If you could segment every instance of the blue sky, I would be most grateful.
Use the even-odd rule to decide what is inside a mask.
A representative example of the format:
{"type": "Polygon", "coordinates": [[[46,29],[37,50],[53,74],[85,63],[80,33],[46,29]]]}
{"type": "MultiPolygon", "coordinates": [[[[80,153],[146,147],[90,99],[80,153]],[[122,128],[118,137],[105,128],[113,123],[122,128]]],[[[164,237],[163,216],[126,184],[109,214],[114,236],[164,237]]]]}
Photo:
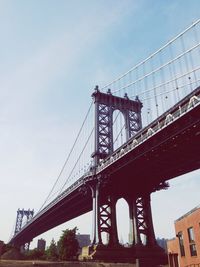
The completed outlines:
{"type": "MultiPolygon", "coordinates": [[[[91,101],[91,94],[96,84],[102,86],[126,71],[160,47],[199,18],[200,0],[179,0],[175,1],[169,0],[127,0],[121,1],[63,0],[0,0],[0,32],[1,36],[0,49],[0,122],[1,126],[0,151],[0,206],[1,210],[0,239],[8,241],[16,218],[16,212],[18,208],[30,208],[39,209],[52,186],[65,160],[91,101]]],[[[168,191],[158,192],[152,195],[152,205],[156,235],[162,237],[172,237],[174,233],[173,226],[173,221],[187,211],[200,203],[198,191],[199,185],[199,171],[171,181],[171,187],[168,191]]],[[[81,232],[90,232],[91,215],[86,215],[83,220],[79,218],[46,234],[44,238],[50,239],[60,235],[61,230],[67,227],[72,227],[77,225],[81,232]]],[[[128,235],[123,229],[128,227],[126,222],[121,222],[121,235],[125,241],[128,235]]]]}

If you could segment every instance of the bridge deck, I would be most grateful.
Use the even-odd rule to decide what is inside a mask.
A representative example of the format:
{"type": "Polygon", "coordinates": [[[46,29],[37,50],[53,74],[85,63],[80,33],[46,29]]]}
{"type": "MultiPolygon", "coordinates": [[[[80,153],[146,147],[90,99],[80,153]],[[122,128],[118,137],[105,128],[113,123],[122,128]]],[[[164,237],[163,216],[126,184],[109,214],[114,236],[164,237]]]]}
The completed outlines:
{"type": "Polygon", "coordinates": [[[99,178],[108,181],[111,185],[112,190],[115,190],[117,195],[123,197],[123,192],[128,190],[133,195],[137,197],[147,191],[152,191],[158,189],[160,183],[196,169],[200,168],[200,158],[199,154],[200,146],[200,88],[198,88],[188,96],[146,128],[142,129],[135,137],[130,140],[101,163],[97,170],[97,175],[94,176],[89,173],[80,179],[34,217],[28,224],[23,227],[21,231],[12,238],[10,242],[16,245],[19,245],[28,242],[38,235],[60,224],[87,212],[92,209],[92,202],[90,189],[85,195],[81,190],[92,179],[99,178]]]}

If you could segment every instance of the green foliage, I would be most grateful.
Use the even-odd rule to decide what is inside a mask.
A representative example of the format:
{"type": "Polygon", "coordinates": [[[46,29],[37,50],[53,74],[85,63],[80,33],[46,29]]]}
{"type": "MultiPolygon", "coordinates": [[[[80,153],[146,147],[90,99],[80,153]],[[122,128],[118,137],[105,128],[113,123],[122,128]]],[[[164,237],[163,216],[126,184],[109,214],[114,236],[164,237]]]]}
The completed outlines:
{"type": "Polygon", "coordinates": [[[58,251],[56,243],[54,239],[52,239],[52,240],[49,247],[48,247],[46,251],[46,255],[48,260],[53,260],[53,261],[58,259],[58,251]]]}
{"type": "Polygon", "coordinates": [[[41,251],[40,251],[36,248],[32,250],[28,250],[30,251],[26,252],[25,257],[26,255],[26,259],[33,260],[42,260],[46,259],[46,257],[45,252],[41,251]]]}
{"type": "Polygon", "coordinates": [[[76,233],[77,229],[75,226],[75,228],[71,230],[67,229],[63,231],[63,233],[60,238],[58,242],[58,248],[59,256],[60,260],[71,260],[76,259],[79,246],[78,242],[76,238],[76,233]]]}

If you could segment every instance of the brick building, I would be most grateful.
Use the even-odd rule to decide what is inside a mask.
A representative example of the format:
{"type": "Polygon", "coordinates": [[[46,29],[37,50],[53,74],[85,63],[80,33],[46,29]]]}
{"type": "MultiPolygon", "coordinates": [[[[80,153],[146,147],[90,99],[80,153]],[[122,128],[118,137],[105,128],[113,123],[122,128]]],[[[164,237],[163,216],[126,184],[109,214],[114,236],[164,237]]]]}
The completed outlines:
{"type": "Polygon", "coordinates": [[[179,267],[200,266],[200,206],[196,207],[175,221],[175,226],[176,238],[172,239],[167,242],[170,267],[179,267]]]}

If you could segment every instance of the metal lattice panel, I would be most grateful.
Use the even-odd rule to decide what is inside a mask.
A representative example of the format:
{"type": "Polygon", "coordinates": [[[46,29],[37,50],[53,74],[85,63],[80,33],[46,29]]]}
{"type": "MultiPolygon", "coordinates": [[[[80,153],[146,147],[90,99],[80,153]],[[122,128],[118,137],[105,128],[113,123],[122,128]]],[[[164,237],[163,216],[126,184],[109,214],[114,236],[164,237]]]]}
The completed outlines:
{"type": "Polygon", "coordinates": [[[142,234],[147,235],[147,218],[145,210],[145,206],[144,204],[143,197],[142,199],[141,197],[136,200],[136,208],[137,222],[139,234],[142,234]]]}
{"type": "Polygon", "coordinates": [[[105,232],[109,234],[110,233],[111,223],[111,211],[110,202],[108,199],[107,203],[100,207],[99,215],[100,223],[100,231],[101,233],[105,232]]]}
{"type": "Polygon", "coordinates": [[[21,230],[22,226],[22,223],[25,216],[27,221],[25,222],[31,221],[29,220],[33,217],[34,213],[34,210],[30,210],[18,209],[17,212],[17,216],[16,221],[14,234],[16,234],[21,230]]]}
{"type": "Polygon", "coordinates": [[[142,241],[141,238],[143,234],[144,239],[143,240],[144,245],[145,245],[149,244],[154,245],[156,241],[155,240],[155,235],[153,227],[152,218],[151,208],[150,203],[150,195],[148,195],[141,197],[137,198],[136,203],[136,215],[137,225],[139,237],[139,243],[143,242],[142,241]]]}
{"type": "Polygon", "coordinates": [[[102,155],[110,154],[110,153],[112,149],[110,145],[112,142],[112,134],[111,129],[112,119],[110,116],[110,108],[103,104],[99,104],[98,107],[98,115],[99,119],[98,126],[99,147],[99,153],[102,155]]]}
{"type": "Polygon", "coordinates": [[[95,160],[95,167],[99,162],[99,160],[104,158],[109,155],[113,152],[113,111],[117,110],[121,111],[124,116],[125,122],[126,138],[128,139],[141,129],[142,125],[141,118],[141,112],[142,104],[137,96],[135,100],[128,99],[127,93],[124,98],[115,96],[113,96],[109,90],[108,93],[101,93],[97,86],[92,96],[94,98],[95,108],[95,151],[92,156],[95,160]]]}
{"type": "Polygon", "coordinates": [[[137,113],[133,111],[129,111],[129,117],[128,115],[129,121],[129,138],[133,136],[134,136],[134,134],[138,132],[142,127],[141,121],[141,117],[140,114],[137,113]]]}

